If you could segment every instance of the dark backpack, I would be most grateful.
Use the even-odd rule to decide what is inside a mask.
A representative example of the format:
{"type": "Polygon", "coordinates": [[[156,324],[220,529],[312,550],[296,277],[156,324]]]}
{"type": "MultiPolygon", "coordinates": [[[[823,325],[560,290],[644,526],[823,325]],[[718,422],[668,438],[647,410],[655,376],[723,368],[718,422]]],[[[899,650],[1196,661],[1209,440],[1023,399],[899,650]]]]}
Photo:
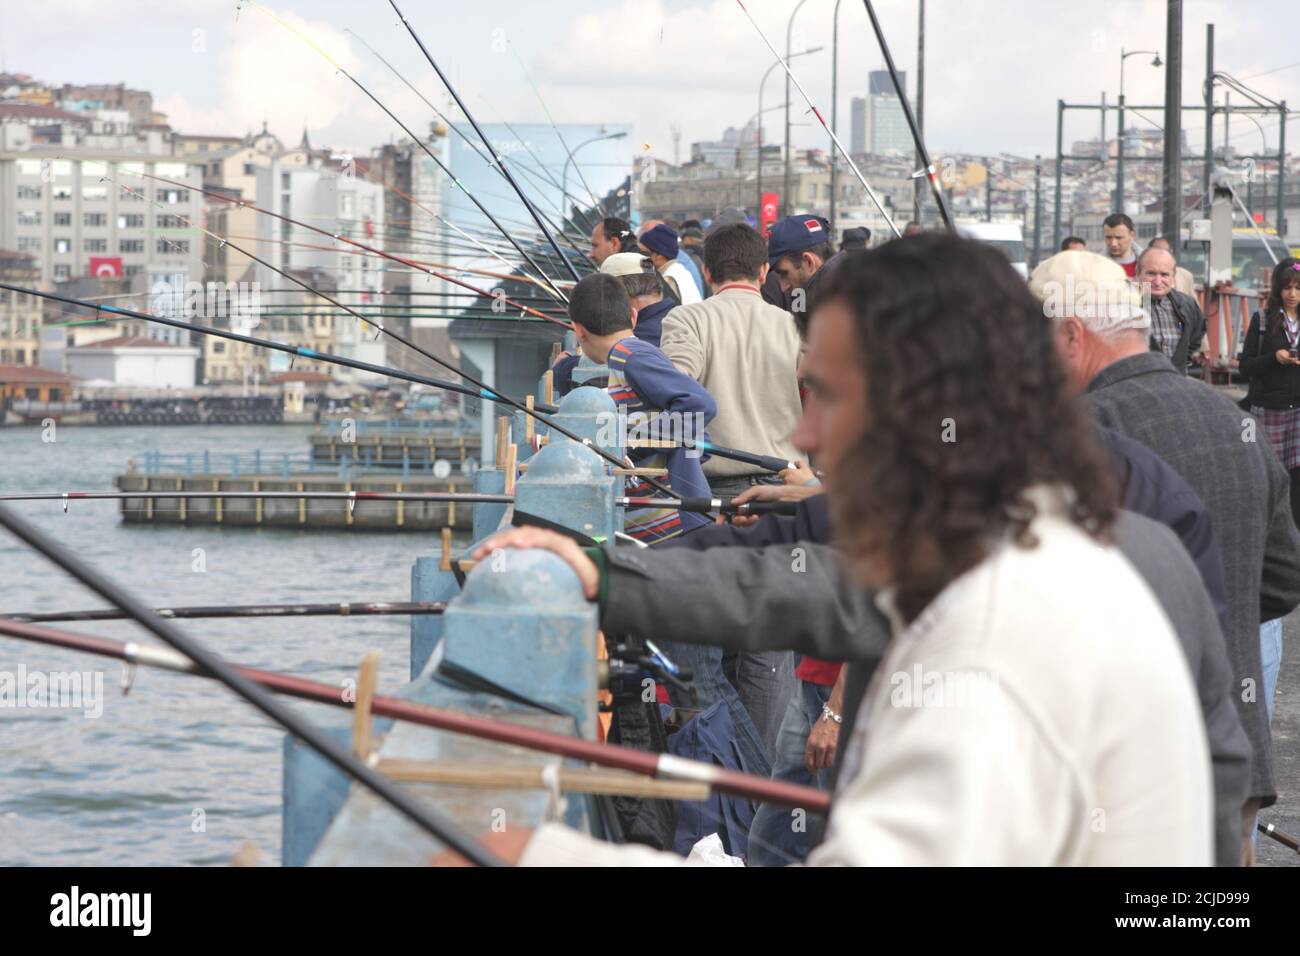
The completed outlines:
{"type": "MultiPolygon", "coordinates": [[[[747,799],[714,792],[703,802],[677,802],[677,825],[672,847],[675,852],[686,856],[699,840],[713,833],[718,833],[728,854],[739,857],[746,856],[749,830],[757,807],[747,799]]],[[[705,762],[738,772],[754,772],[744,762],[740,751],[735,742],[735,734],[726,701],[719,700],[693,718],[680,730],[668,738],[668,749],[673,755],[705,762]]]]}

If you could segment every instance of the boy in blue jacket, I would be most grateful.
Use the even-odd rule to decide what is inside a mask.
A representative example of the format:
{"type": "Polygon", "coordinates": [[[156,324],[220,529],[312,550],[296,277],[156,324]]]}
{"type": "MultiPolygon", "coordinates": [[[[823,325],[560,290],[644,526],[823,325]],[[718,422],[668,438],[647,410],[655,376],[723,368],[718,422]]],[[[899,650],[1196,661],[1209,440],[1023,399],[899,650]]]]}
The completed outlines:
{"type": "MultiPolygon", "coordinates": [[[[609,367],[608,392],[627,419],[626,439],[647,438],[682,442],[706,440],[705,426],[716,414],[716,403],[706,390],[692,378],[678,371],[661,350],[633,334],[636,312],[622,283],[612,275],[597,273],[580,280],[570,295],[569,314],[583,352],[596,362],[609,367]]],[[[668,484],[679,497],[711,496],[702,469],[700,451],[678,448],[630,450],[629,456],[638,467],[668,468],[668,484]]],[[[679,512],[675,509],[645,508],[626,510],[624,532],[648,544],[666,540],[708,524],[707,516],[679,512]]],[[[652,496],[653,488],[640,478],[629,477],[625,493],[631,497],[652,496]]]]}

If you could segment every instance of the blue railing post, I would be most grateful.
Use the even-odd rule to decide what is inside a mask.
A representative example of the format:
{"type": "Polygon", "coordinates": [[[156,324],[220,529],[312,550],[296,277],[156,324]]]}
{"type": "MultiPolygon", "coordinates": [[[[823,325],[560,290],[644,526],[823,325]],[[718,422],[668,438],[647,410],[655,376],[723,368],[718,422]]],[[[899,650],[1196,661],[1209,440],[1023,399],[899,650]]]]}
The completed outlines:
{"type": "Polygon", "coordinates": [[[290,475],[289,460],[289,456],[287,452],[283,456],[283,461],[282,476],[287,481],[290,475]]]}
{"type": "Polygon", "coordinates": [[[193,454],[186,452],[185,475],[186,479],[192,479],[193,475],[193,454]]]}
{"type": "Polygon", "coordinates": [[[261,474],[261,452],[260,448],[255,450],[254,455],[254,474],[261,474]]]}
{"type": "Polygon", "coordinates": [[[409,452],[404,446],[403,450],[402,469],[402,477],[404,482],[409,481],[410,469],[410,463],[409,452]]]}
{"type": "Polygon", "coordinates": [[[239,478],[239,463],[237,454],[231,454],[231,474],[232,478],[239,478]]]}
{"type": "Polygon", "coordinates": [[[211,473],[210,458],[210,451],[206,448],[203,453],[203,469],[205,473],[211,473]]]}

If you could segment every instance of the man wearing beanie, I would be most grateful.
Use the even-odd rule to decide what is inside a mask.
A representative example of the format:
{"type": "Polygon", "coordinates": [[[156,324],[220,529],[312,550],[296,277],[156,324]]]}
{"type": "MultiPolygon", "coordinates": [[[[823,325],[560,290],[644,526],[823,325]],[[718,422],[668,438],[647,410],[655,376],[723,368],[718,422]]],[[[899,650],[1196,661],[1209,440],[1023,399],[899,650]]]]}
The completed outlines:
{"type": "Polygon", "coordinates": [[[702,301],[701,291],[690,272],[677,258],[680,250],[678,234],[667,224],[660,222],[641,234],[639,247],[650,257],[656,268],[676,294],[681,304],[688,305],[702,301]]]}

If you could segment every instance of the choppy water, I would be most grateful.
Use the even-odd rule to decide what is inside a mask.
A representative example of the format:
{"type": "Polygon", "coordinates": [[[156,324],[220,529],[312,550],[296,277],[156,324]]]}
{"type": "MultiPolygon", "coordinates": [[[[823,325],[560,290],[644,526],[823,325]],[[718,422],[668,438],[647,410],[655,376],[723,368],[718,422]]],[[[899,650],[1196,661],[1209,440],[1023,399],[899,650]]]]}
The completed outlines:
{"type": "MultiPolygon", "coordinates": [[[[0,707],[0,864],[171,865],[224,864],[245,840],[257,845],[265,862],[279,861],[282,732],[216,683],[155,670],[139,670],[129,696],[121,695],[122,663],[0,637],[0,673],[79,671],[103,676],[102,712],[0,707]]],[[[74,501],[65,515],[59,502],[12,503],[54,537],[155,605],[409,599],[410,564],[438,546],[428,536],[251,529],[128,526],[120,524],[116,501],[74,501]],[[203,549],[204,571],[195,571],[195,549],[203,549]]],[[[59,428],[55,442],[43,442],[39,428],[0,429],[0,490],[112,490],[112,477],[142,450],[305,453],[308,426],[190,426],[158,428],[59,428]]],[[[332,618],[272,621],[236,620],[181,621],[181,627],[233,661],[337,683],[353,675],[362,656],[371,647],[382,651],[381,688],[393,689],[407,679],[407,617],[332,618]]],[[[0,611],[50,611],[104,606],[103,602],[0,530],[0,611]]],[[[118,639],[153,638],[125,621],[57,625],[118,639]]],[[[343,714],[297,704],[319,722],[342,721],[343,714]]]]}

